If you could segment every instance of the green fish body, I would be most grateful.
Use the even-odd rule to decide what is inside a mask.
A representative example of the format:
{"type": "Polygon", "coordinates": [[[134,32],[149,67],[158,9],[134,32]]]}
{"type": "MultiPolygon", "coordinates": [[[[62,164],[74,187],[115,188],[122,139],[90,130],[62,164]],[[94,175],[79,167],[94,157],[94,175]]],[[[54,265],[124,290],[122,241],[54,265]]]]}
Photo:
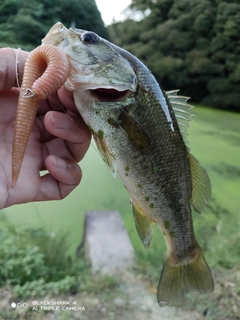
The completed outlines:
{"type": "Polygon", "coordinates": [[[58,22],[43,39],[43,43],[50,43],[60,47],[68,55],[71,67],[70,74],[64,86],[73,92],[75,104],[92,133],[103,159],[107,164],[113,175],[119,174],[125,187],[130,194],[136,228],[141,240],[146,248],[150,243],[155,222],[162,231],[167,247],[167,258],[162,271],[158,287],[158,302],[177,303],[185,293],[193,290],[204,293],[213,291],[213,281],[211,273],[203,257],[201,248],[195,239],[191,211],[191,204],[197,212],[201,212],[209,199],[211,192],[210,181],[205,171],[190,153],[186,143],[187,127],[191,117],[190,108],[185,97],[177,96],[177,91],[164,92],[151,73],[144,64],[128,52],[101,38],[92,32],[72,28],[68,29],[58,22]]]}

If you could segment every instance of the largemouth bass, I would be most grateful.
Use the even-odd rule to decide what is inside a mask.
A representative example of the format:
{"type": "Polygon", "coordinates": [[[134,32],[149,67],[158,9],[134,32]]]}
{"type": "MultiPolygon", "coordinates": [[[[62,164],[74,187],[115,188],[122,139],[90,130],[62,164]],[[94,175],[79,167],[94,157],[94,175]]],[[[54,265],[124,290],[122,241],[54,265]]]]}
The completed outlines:
{"type": "Polygon", "coordinates": [[[145,247],[150,246],[154,224],[160,227],[167,246],[167,257],[162,270],[158,286],[157,298],[159,303],[164,302],[172,304],[178,303],[184,294],[190,291],[205,293],[213,291],[214,287],[212,275],[194,234],[191,210],[191,205],[199,214],[208,202],[211,192],[211,184],[207,174],[190,152],[186,145],[188,123],[191,118],[190,107],[187,103],[187,98],[178,96],[176,91],[164,92],[146,66],[132,54],[100,37],[93,32],[72,28],[68,29],[58,22],[51,29],[41,43],[59,47],[69,57],[70,67],[69,75],[64,87],[73,92],[75,103],[82,117],[92,133],[101,155],[107,165],[114,176],[118,173],[131,198],[134,220],[138,234],[145,247]]]}

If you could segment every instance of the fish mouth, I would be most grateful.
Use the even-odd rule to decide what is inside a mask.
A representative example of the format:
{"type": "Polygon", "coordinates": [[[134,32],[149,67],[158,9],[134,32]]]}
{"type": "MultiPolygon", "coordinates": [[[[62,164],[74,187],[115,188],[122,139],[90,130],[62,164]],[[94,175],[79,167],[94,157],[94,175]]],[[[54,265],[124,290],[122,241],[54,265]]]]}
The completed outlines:
{"type": "Polygon", "coordinates": [[[94,89],[90,89],[89,91],[92,97],[98,101],[103,102],[116,102],[123,101],[133,93],[132,91],[127,89],[125,90],[119,90],[115,88],[98,88],[94,89]]]}

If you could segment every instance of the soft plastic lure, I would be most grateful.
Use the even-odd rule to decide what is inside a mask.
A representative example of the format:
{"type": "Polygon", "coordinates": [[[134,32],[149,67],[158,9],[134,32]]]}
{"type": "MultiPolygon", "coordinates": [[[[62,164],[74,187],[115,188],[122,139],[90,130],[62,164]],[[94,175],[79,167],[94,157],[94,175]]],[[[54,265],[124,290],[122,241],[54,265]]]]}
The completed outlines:
{"type": "Polygon", "coordinates": [[[39,103],[40,100],[44,100],[58,90],[65,82],[69,73],[69,62],[65,53],[55,46],[46,44],[38,47],[30,53],[26,61],[23,78],[17,109],[15,124],[14,137],[12,151],[12,186],[14,187],[17,181],[20,171],[24,155],[32,128],[39,103]]]}

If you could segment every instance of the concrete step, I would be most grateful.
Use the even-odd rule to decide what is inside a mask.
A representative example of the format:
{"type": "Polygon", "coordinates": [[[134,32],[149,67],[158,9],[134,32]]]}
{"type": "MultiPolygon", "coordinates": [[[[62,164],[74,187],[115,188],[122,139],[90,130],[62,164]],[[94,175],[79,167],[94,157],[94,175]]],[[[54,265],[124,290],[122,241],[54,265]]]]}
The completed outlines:
{"type": "Polygon", "coordinates": [[[84,242],[84,249],[86,257],[90,261],[93,273],[112,274],[126,271],[134,262],[134,251],[120,214],[116,211],[87,211],[85,219],[84,242]]]}

